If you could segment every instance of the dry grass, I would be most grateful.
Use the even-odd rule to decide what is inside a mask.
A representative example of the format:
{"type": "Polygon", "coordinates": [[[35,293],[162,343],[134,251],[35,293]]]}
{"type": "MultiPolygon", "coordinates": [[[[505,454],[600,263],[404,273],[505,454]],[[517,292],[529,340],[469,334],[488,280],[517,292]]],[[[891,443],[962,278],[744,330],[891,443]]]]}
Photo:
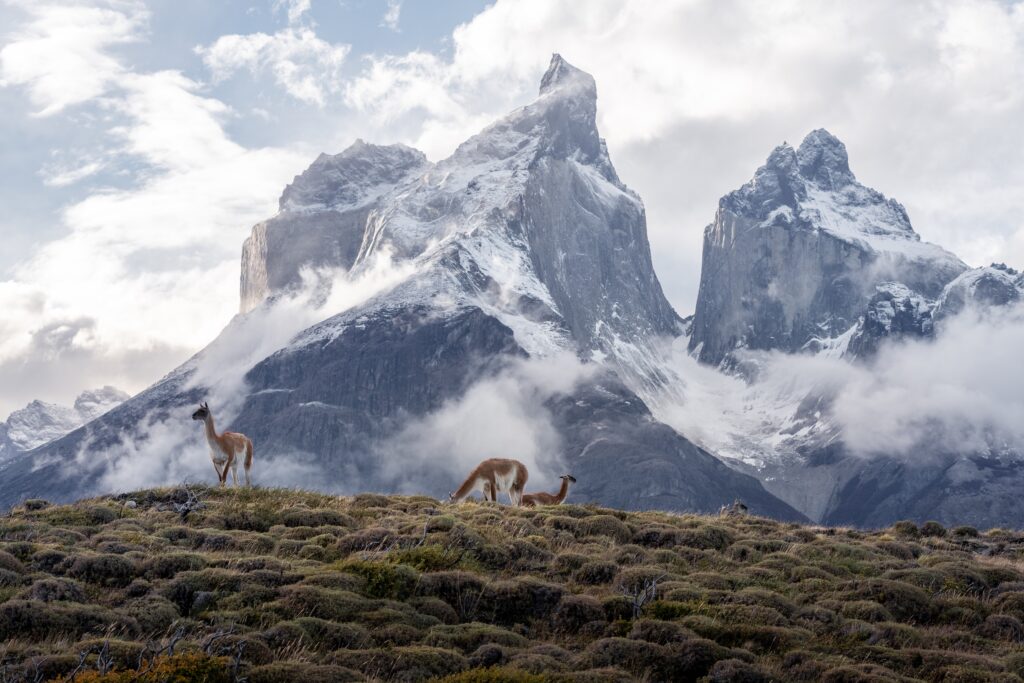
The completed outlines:
{"type": "Polygon", "coordinates": [[[1024,661],[1024,535],[1000,529],[984,533],[902,523],[878,532],[787,524],[761,518],[635,513],[581,506],[522,509],[487,503],[450,506],[425,497],[365,495],[347,498],[282,489],[225,490],[198,488],[193,500],[181,489],[159,489],[56,507],[33,501],[0,520],[0,681],[207,681],[433,680],[472,681],[677,680],[738,681],[1022,681],[1024,661]]]}

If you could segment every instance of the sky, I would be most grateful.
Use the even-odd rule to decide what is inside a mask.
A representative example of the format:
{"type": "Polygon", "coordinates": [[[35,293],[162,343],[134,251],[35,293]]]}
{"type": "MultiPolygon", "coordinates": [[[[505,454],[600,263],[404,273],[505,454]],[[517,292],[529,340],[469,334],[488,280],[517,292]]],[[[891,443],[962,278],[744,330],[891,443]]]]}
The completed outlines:
{"type": "Polygon", "coordinates": [[[238,309],[239,251],[253,224],[274,214],[282,188],[321,152],[337,153],[359,138],[378,143],[405,142],[438,161],[491,120],[531,100],[553,51],[595,76],[598,87],[599,125],[619,174],[644,199],[655,266],[671,303],[684,315],[692,312],[699,279],[702,235],[722,195],[744,183],[779,142],[797,143],[811,129],[824,127],[845,141],[857,179],[904,203],[922,239],[939,243],[973,265],[1024,262],[1024,33],[1024,3],[1004,0],[865,0],[861,2],[722,0],[637,1],[501,0],[494,2],[403,0],[134,1],[80,2],[0,1],[0,417],[36,398],[68,404],[83,389],[109,384],[138,392],[210,342],[238,309]]]}

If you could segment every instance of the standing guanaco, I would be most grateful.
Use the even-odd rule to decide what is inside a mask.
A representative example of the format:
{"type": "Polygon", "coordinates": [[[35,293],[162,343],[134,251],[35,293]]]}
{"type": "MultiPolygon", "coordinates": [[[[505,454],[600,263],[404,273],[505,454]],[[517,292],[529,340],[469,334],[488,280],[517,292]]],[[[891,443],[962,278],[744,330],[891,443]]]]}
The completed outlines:
{"type": "Polygon", "coordinates": [[[201,403],[199,409],[192,414],[192,420],[202,420],[205,425],[205,432],[210,448],[211,459],[218,476],[220,486],[225,487],[229,467],[234,485],[238,487],[237,470],[238,458],[244,454],[244,471],[246,487],[251,485],[250,473],[253,459],[253,445],[251,440],[243,434],[232,432],[224,432],[218,435],[215,429],[214,419],[207,403],[201,403]]]}
{"type": "Polygon", "coordinates": [[[562,483],[558,494],[551,494],[544,492],[523,495],[521,503],[523,507],[533,507],[537,505],[557,505],[562,503],[567,496],[570,483],[576,483],[576,479],[571,475],[567,474],[561,476],[562,483]]]}
{"type": "Polygon", "coordinates": [[[460,502],[477,490],[481,491],[487,500],[496,501],[498,491],[507,491],[511,505],[517,506],[521,504],[524,487],[528,477],[527,467],[517,460],[492,458],[481,462],[469,475],[457,491],[449,494],[449,501],[455,503],[460,502]]]}

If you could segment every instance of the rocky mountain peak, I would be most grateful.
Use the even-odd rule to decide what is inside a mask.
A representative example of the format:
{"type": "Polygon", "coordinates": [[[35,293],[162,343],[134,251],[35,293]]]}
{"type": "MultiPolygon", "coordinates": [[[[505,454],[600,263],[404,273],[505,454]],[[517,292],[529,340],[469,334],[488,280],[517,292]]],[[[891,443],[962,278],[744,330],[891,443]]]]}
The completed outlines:
{"type": "Polygon", "coordinates": [[[428,164],[425,155],[419,151],[402,144],[376,145],[358,139],[341,153],[334,155],[320,154],[314,162],[285,188],[279,202],[280,211],[355,207],[373,200],[384,189],[388,189],[401,180],[412,170],[428,164]]]}
{"type": "Polygon", "coordinates": [[[576,94],[588,95],[596,99],[596,82],[592,76],[570,64],[559,53],[554,53],[547,70],[541,80],[539,94],[544,95],[559,90],[574,90],[576,94]]]}
{"type": "Polygon", "coordinates": [[[825,188],[837,189],[856,181],[849,167],[849,162],[846,148],[843,142],[822,127],[811,132],[803,140],[796,152],[796,157],[801,175],[825,188]]]}

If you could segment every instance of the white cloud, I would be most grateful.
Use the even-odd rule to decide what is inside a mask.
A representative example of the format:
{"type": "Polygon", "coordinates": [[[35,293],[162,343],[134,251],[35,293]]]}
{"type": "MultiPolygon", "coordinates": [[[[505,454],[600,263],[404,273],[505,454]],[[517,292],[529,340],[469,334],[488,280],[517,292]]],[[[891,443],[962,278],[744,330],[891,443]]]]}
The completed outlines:
{"type": "Polygon", "coordinates": [[[674,369],[682,379],[675,396],[662,396],[653,402],[657,416],[714,453],[755,464],[765,455],[794,455],[786,435],[799,432],[806,426],[796,411],[807,397],[824,398],[818,436],[838,436],[853,453],[864,456],[883,455],[923,458],[933,454],[1012,450],[1017,453],[1024,451],[1024,400],[1019,389],[1024,381],[1024,368],[1018,360],[1024,344],[1024,303],[1011,307],[996,307],[985,312],[969,309],[954,319],[942,321],[935,340],[911,340],[883,345],[876,357],[865,363],[851,363],[843,358],[749,351],[744,357],[756,370],[756,378],[751,383],[698,363],[685,352],[685,340],[675,345],[674,369]]]}
{"type": "MultiPolygon", "coordinates": [[[[50,57],[39,64],[32,80],[19,81],[35,100],[38,85],[70,78],[65,65],[73,63],[78,70],[116,74],[116,82],[105,82],[101,106],[108,124],[103,160],[117,161],[134,172],[130,185],[118,189],[100,188],[66,207],[60,216],[66,235],[42,245],[0,284],[0,300],[5,304],[0,343],[0,415],[36,397],[66,402],[84,387],[110,382],[135,392],[214,337],[237,308],[239,245],[253,223],[273,213],[280,189],[308,161],[306,153],[270,148],[249,149],[234,142],[226,133],[221,122],[231,111],[222,101],[200,95],[198,84],[177,71],[136,72],[127,68],[108,50],[110,43],[97,42],[92,52],[82,50],[77,32],[55,36],[46,44],[50,57]]],[[[131,7],[98,16],[100,23],[117,27],[135,22],[131,7]]],[[[52,184],[67,183],[93,169],[86,166],[46,174],[52,184]]],[[[59,99],[40,102],[54,112],[68,101],[59,99]]],[[[17,39],[5,48],[18,55],[23,51],[17,39]]]]}
{"type": "Polygon", "coordinates": [[[269,72],[278,84],[295,99],[322,106],[328,96],[341,90],[341,68],[350,49],[348,45],[329,43],[319,38],[312,29],[290,27],[271,35],[265,33],[239,34],[221,36],[212,45],[195,48],[215,80],[222,80],[241,70],[246,70],[255,75],[269,72]]]}
{"type": "Polygon", "coordinates": [[[400,16],[402,5],[402,0],[387,0],[387,8],[381,20],[381,25],[388,28],[393,31],[400,32],[399,25],[400,16]]]}
{"type": "Polygon", "coordinates": [[[99,97],[112,88],[124,73],[123,65],[108,51],[115,46],[139,40],[148,15],[143,7],[134,3],[120,3],[121,9],[40,3],[26,3],[20,7],[30,15],[28,23],[16,30],[0,52],[0,86],[25,85],[39,116],[50,116],[70,106],[99,97]]]}
{"type": "Polygon", "coordinates": [[[274,5],[275,10],[279,10],[283,8],[286,10],[288,22],[292,24],[300,22],[311,10],[311,0],[275,0],[274,5]]]}
{"type": "Polygon", "coordinates": [[[421,493],[427,491],[443,497],[447,490],[454,490],[479,462],[488,458],[514,458],[524,463],[529,473],[528,491],[557,487],[559,475],[564,474],[564,464],[559,461],[560,438],[543,403],[554,394],[569,392],[581,381],[599,370],[595,365],[583,365],[573,354],[563,353],[543,358],[519,360],[495,376],[477,381],[461,397],[449,401],[434,413],[409,422],[402,431],[379,446],[374,461],[380,463],[379,481],[391,482],[396,490],[421,493]]]}

